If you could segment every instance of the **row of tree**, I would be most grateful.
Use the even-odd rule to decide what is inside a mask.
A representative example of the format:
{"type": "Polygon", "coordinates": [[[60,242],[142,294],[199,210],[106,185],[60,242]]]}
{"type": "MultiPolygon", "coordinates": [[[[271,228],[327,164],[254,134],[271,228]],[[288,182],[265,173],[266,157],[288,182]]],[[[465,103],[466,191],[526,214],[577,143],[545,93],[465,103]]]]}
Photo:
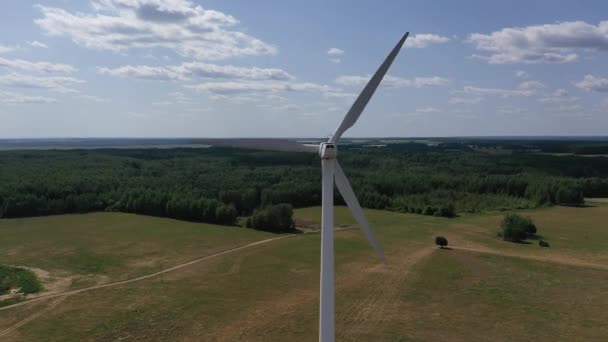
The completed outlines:
{"type": "MultiPolygon", "coordinates": [[[[319,157],[314,155],[239,151],[230,149],[212,149],[40,151],[0,151],[0,217],[20,217],[96,211],[120,211],[231,225],[237,223],[237,217],[252,216],[251,227],[262,227],[267,212],[266,208],[285,202],[296,208],[321,204],[319,157]],[[255,213],[259,216],[253,224],[255,213]]],[[[389,148],[371,151],[357,146],[341,149],[341,163],[349,177],[363,207],[421,214],[451,217],[460,212],[521,209],[554,204],[580,205],[585,197],[608,197],[608,158],[565,157],[544,155],[532,157],[528,154],[495,155],[470,151],[430,151],[426,149],[409,149],[398,144],[389,148]],[[573,166],[581,167],[579,176],[567,176],[563,170],[573,166]]],[[[336,192],[335,203],[343,204],[340,195],[336,192]]]]}

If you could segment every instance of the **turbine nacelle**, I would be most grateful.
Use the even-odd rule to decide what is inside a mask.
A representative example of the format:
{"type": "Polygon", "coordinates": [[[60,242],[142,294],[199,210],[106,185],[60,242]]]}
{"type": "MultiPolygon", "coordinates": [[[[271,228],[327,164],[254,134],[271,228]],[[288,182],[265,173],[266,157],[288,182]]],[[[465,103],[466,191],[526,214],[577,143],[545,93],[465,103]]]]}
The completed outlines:
{"type": "Polygon", "coordinates": [[[319,155],[321,159],[336,159],[337,155],[337,145],[332,143],[321,143],[319,146],[319,155]]]}

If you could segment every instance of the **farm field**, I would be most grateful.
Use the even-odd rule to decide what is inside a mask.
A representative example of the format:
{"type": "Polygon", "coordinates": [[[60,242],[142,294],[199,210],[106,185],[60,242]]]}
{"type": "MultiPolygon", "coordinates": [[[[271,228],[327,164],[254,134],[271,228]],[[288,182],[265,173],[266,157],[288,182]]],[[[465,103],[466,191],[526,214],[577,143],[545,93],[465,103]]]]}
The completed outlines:
{"type": "MultiPolygon", "coordinates": [[[[608,333],[608,314],[604,309],[608,304],[608,229],[605,225],[608,207],[599,201],[596,207],[560,207],[523,211],[537,223],[540,235],[551,244],[551,248],[540,248],[533,239],[528,245],[503,242],[496,237],[502,213],[462,216],[454,219],[372,210],[365,211],[387,256],[387,265],[380,264],[360,232],[356,230],[347,208],[336,207],[336,226],[343,229],[336,232],[336,324],[338,340],[365,341],[487,340],[500,341],[541,340],[599,340],[608,333]],[[432,243],[435,235],[444,235],[453,249],[440,250],[432,243]]],[[[8,341],[135,340],[213,340],[308,341],[317,339],[319,250],[319,234],[311,232],[252,246],[204,260],[168,273],[134,282],[49,299],[0,310],[0,338],[8,341]],[[14,329],[15,324],[33,318],[14,329]]],[[[58,279],[68,279],[62,290],[78,289],[156,272],[162,267],[169,268],[203,256],[279,236],[252,230],[117,213],[95,213],[21,219],[0,220],[0,260],[46,271],[58,279]]],[[[298,221],[319,222],[320,210],[314,207],[296,210],[295,217],[298,221]]]]}

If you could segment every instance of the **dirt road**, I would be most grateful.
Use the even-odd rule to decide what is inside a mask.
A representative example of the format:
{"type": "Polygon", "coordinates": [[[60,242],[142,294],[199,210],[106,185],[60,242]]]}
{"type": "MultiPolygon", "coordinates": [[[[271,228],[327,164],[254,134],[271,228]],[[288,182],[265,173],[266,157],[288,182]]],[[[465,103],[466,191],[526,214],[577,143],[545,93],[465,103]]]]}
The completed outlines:
{"type": "Polygon", "coordinates": [[[127,284],[155,277],[165,273],[171,272],[209,259],[235,252],[248,248],[263,244],[282,239],[293,237],[297,235],[288,235],[259,241],[242,246],[230,249],[202,257],[154,273],[142,276],[121,281],[119,281],[93,286],[81,289],[46,295],[37,297],[11,305],[0,307],[0,311],[6,310],[36,302],[53,298],[67,296],[94,290],[109,287],[127,284]]]}

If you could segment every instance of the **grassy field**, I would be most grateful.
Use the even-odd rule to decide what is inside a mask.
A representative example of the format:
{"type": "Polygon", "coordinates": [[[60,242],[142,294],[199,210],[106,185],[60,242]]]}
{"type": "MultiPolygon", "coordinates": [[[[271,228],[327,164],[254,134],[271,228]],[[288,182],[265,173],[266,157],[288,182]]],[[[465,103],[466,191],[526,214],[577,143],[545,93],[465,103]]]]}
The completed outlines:
{"type": "MultiPolygon", "coordinates": [[[[540,233],[553,247],[545,249],[535,244],[511,244],[495,238],[501,213],[449,219],[370,210],[366,213],[387,256],[388,265],[380,265],[358,229],[336,231],[337,336],[339,340],[362,341],[495,340],[502,341],[541,340],[599,340],[608,333],[608,313],[604,310],[608,304],[608,229],[605,225],[608,206],[582,208],[551,208],[525,212],[536,221],[540,233]],[[454,250],[440,250],[433,246],[433,237],[440,234],[447,237],[454,250]]],[[[158,277],[70,296],[33,320],[0,338],[7,341],[36,340],[66,341],[79,340],[211,340],[308,341],[317,339],[318,302],[319,234],[309,233],[253,247],[205,261],[158,277]]],[[[272,236],[256,231],[113,213],[101,213],[14,220],[0,220],[0,243],[0,259],[61,274],[90,274],[119,279],[157,270],[159,260],[171,265],[272,236]],[[79,253],[113,261],[100,268],[78,266],[83,263],[67,256],[79,253]]],[[[51,304],[49,300],[0,311],[0,332],[51,304]]],[[[296,210],[296,217],[301,220],[319,221],[319,207],[296,210]]],[[[336,208],[336,226],[352,226],[354,222],[346,208],[336,208]]]]}
{"type": "Polygon", "coordinates": [[[560,265],[494,255],[481,254],[455,250],[443,250],[417,265],[410,280],[403,283],[399,290],[401,297],[396,310],[401,314],[387,326],[388,336],[405,336],[414,340],[426,341],[437,340],[463,340],[521,341],[525,340],[544,341],[554,340],[573,341],[581,340],[594,341],[603,340],[608,332],[606,307],[608,307],[608,271],[560,265]]]}
{"type": "Polygon", "coordinates": [[[90,286],[96,282],[118,280],[153,272],[202,256],[271,237],[272,234],[234,227],[228,227],[120,213],[95,213],[82,215],[65,215],[19,219],[0,219],[0,259],[4,264],[32,267],[49,271],[51,276],[73,277],[72,287],[90,286]]]}

